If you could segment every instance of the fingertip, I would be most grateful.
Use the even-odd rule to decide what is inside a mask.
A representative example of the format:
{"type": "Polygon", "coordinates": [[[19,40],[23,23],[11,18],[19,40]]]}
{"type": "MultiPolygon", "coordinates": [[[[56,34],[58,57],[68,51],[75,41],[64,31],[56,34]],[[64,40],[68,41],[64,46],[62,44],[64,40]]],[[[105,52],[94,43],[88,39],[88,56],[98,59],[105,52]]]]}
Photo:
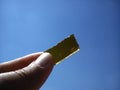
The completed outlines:
{"type": "Polygon", "coordinates": [[[45,52],[43,53],[38,57],[34,63],[34,64],[38,64],[40,67],[44,67],[44,68],[50,65],[52,66],[53,64],[54,66],[53,57],[50,53],[46,52],[45,52]]]}

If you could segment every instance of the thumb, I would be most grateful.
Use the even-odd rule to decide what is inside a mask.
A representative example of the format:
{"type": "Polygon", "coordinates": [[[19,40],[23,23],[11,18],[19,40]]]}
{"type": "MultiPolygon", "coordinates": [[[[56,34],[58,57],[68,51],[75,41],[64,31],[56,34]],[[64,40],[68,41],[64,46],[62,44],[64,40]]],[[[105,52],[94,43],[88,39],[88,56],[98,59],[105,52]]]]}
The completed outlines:
{"type": "Polygon", "coordinates": [[[4,73],[0,74],[0,90],[38,90],[46,80],[52,70],[54,65],[53,60],[53,58],[51,54],[47,53],[44,53],[40,55],[36,60],[26,67],[23,68],[18,70],[4,73]]]}

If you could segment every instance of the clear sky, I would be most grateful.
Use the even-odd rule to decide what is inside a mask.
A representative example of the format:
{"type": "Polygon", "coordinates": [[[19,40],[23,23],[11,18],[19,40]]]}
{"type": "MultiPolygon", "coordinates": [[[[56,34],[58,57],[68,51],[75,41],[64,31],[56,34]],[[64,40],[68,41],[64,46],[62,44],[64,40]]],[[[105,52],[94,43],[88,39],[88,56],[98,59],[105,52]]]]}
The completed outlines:
{"type": "Polygon", "coordinates": [[[42,90],[120,90],[120,35],[120,1],[118,0],[0,0],[0,62],[2,62],[17,58],[33,52],[43,51],[51,47],[56,44],[63,39],[71,34],[75,34],[76,37],[81,49],[80,51],[56,66],[48,79],[41,89],[42,90]]]}

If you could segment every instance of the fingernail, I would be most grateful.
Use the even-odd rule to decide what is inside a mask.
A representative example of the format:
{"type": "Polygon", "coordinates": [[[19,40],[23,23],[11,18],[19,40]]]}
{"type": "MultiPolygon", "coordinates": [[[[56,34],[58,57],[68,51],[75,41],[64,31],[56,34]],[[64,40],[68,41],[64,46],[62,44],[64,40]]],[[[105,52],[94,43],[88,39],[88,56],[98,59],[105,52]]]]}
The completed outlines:
{"type": "Polygon", "coordinates": [[[51,54],[46,52],[42,54],[37,58],[38,59],[34,62],[37,64],[41,67],[45,67],[44,68],[49,66],[53,64],[53,58],[51,54]]]}

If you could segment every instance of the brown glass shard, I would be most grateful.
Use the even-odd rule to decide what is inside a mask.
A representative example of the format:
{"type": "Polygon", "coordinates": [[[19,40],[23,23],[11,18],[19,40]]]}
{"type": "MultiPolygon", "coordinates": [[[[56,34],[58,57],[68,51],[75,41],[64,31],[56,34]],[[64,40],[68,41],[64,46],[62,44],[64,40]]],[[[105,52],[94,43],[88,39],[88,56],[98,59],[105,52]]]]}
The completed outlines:
{"type": "Polygon", "coordinates": [[[70,56],[76,52],[80,49],[78,44],[73,34],[71,35],[59,43],[55,46],[54,46],[51,48],[45,51],[46,52],[47,52],[51,53],[54,59],[54,62],[57,64],[61,62],[62,61],[64,61],[62,60],[70,56]]]}

